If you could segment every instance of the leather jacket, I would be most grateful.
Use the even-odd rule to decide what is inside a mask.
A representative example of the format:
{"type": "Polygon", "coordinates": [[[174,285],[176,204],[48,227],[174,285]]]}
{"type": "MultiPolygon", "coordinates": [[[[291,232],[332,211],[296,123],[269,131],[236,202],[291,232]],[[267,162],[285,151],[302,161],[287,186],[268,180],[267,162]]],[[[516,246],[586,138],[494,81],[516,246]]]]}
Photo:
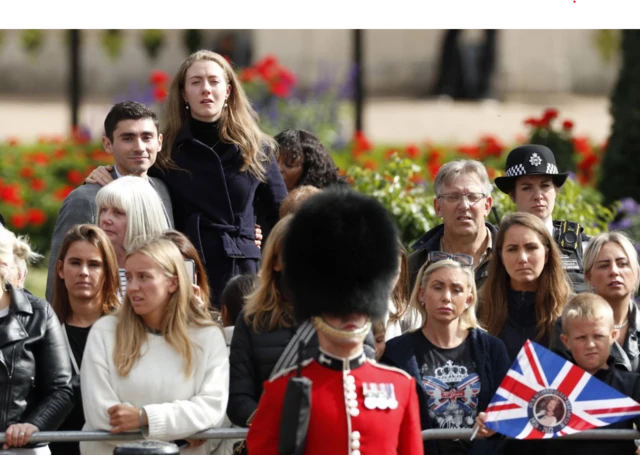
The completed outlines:
{"type": "Polygon", "coordinates": [[[9,314],[0,320],[0,432],[15,423],[29,423],[35,426],[41,431],[55,431],[60,425],[73,407],[73,392],[71,384],[71,366],[60,323],[50,304],[44,300],[14,288],[7,283],[7,291],[10,296],[9,314]]]}

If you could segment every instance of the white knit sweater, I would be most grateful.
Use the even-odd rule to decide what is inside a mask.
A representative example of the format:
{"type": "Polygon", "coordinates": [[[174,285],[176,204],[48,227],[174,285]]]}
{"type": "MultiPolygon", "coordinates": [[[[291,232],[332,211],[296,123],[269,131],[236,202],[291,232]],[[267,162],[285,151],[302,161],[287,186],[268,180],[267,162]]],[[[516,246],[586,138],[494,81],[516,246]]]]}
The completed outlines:
{"type": "MultiPolygon", "coordinates": [[[[86,421],[83,430],[111,430],[107,409],[116,404],[124,403],[137,407],[144,407],[149,420],[148,439],[170,441],[184,438],[200,431],[221,426],[225,417],[229,390],[229,365],[226,345],[222,329],[216,326],[201,328],[190,328],[188,333],[192,342],[196,347],[192,375],[186,379],[183,370],[183,360],[176,350],[168,344],[162,336],[149,334],[147,344],[143,346],[141,356],[126,377],[121,377],[114,366],[113,353],[115,342],[116,316],[105,316],[94,324],[88,336],[81,369],[81,386],[84,412],[86,421]]],[[[111,455],[115,446],[123,441],[107,442],[85,442],[80,444],[81,453],[88,455],[111,455]]],[[[210,441],[199,447],[182,451],[183,454],[198,455],[207,455],[217,442],[210,441]]]]}

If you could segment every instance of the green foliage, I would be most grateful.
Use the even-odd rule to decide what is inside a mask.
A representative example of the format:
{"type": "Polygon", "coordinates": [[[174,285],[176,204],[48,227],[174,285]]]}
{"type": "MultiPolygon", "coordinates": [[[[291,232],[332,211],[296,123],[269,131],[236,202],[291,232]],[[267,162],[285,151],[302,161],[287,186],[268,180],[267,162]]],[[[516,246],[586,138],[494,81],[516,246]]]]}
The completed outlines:
{"type": "Polygon", "coordinates": [[[99,143],[90,144],[83,140],[65,140],[60,138],[50,142],[43,141],[25,146],[14,144],[0,144],[0,209],[9,229],[17,233],[29,235],[32,244],[38,252],[44,254],[49,250],[51,238],[60,205],[69,192],[83,183],[86,175],[98,165],[112,163],[112,157],[104,152],[99,143]]]}
{"type": "Polygon", "coordinates": [[[101,42],[104,49],[111,61],[115,61],[118,59],[122,52],[124,41],[121,30],[113,29],[108,30],[103,30],[101,42]]]}
{"type": "Polygon", "coordinates": [[[420,172],[419,166],[407,159],[403,159],[395,155],[383,172],[379,173],[368,169],[355,166],[349,168],[346,173],[354,188],[359,192],[373,196],[387,208],[393,216],[400,232],[403,241],[407,248],[424,233],[438,223],[433,204],[433,197],[424,185],[415,185],[411,179],[420,172]]]}
{"type": "Polygon", "coordinates": [[[201,49],[202,41],[202,34],[201,30],[193,29],[189,29],[184,31],[183,38],[185,47],[187,48],[190,54],[195,52],[201,49]]]}
{"type": "Polygon", "coordinates": [[[602,163],[601,176],[599,187],[606,201],[611,201],[631,197],[640,202],[640,185],[638,185],[638,169],[636,164],[640,155],[640,30],[623,30],[622,35],[622,45],[623,63],[617,84],[612,94],[611,111],[613,119],[612,131],[605,156],[602,163]]]}
{"type": "MultiPolygon", "coordinates": [[[[388,164],[380,172],[357,166],[348,167],[346,174],[351,184],[357,191],[374,196],[378,200],[388,209],[395,219],[404,243],[408,249],[412,243],[430,229],[441,223],[441,219],[436,215],[433,205],[435,194],[432,187],[415,178],[420,175],[421,169],[411,159],[403,159],[396,154],[390,158],[388,164]]],[[[580,223],[588,234],[593,235],[608,230],[608,224],[614,220],[617,206],[609,207],[601,205],[601,195],[592,188],[584,188],[569,178],[557,196],[554,213],[554,219],[567,219],[580,223]]],[[[493,195],[493,205],[496,209],[500,218],[515,211],[515,205],[506,194],[494,188],[493,195]]],[[[491,213],[488,218],[489,223],[498,224],[491,213]]]]}
{"type": "Polygon", "coordinates": [[[153,59],[157,58],[160,49],[163,45],[165,40],[165,34],[163,30],[155,29],[149,29],[143,31],[142,36],[142,40],[145,48],[149,56],[153,59]]]}
{"type": "Polygon", "coordinates": [[[42,30],[29,29],[21,32],[21,36],[22,46],[27,53],[33,56],[37,55],[41,49],[43,45],[44,41],[44,34],[42,30]]]}

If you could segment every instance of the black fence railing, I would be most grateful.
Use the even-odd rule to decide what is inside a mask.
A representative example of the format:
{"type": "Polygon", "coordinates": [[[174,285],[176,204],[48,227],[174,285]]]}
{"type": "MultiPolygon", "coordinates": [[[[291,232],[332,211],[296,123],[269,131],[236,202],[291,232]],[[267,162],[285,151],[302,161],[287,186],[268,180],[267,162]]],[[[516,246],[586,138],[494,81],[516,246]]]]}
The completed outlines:
{"type": "MultiPolygon", "coordinates": [[[[55,432],[38,432],[33,434],[30,439],[31,443],[52,442],[97,441],[119,441],[140,440],[145,439],[140,432],[135,432],[116,434],[112,434],[106,431],[57,431],[55,432]]],[[[640,432],[633,430],[606,430],[589,430],[561,437],[563,439],[610,440],[640,440],[640,432]]],[[[246,437],[248,429],[244,428],[209,429],[188,437],[188,439],[241,439],[246,437]]],[[[422,431],[423,440],[448,439],[458,439],[469,440],[472,434],[472,430],[459,430],[434,429],[422,431]]],[[[5,434],[0,432],[0,443],[5,443],[5,434]]]]}

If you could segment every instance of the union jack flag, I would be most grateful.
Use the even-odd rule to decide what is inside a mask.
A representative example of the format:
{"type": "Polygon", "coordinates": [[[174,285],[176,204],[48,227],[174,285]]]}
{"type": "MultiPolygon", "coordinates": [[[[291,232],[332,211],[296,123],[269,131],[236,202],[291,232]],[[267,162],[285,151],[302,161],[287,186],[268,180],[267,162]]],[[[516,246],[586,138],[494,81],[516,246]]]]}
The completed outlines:
{"type": "Polygon", "coordinates": [[[486,427],[502,434],[519,439],[537,439],[557,437],[611,424],[620,421],[640,416],[640,404],[599,380],[575,365],[534,342],[527,340],[490,403],[486,411],[486,427]]]}

